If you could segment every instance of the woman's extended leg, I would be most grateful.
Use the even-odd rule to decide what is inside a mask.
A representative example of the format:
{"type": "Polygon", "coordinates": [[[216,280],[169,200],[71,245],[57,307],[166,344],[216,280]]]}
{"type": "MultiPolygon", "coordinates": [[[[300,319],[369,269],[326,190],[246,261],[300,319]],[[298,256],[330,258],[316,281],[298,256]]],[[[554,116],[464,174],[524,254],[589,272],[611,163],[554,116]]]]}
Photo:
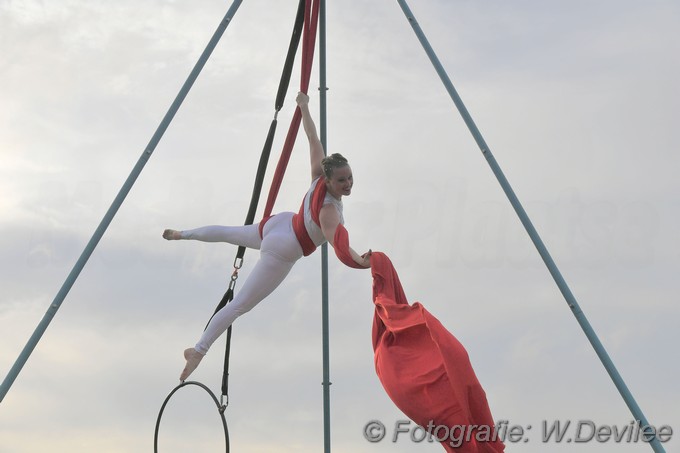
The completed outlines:
{"type": "Polygon", "coordinates": [[[238,317],[248,312],[269,295],[278,287],[292,269],[294,262],[283,261],[278,258],[268,254],[263,254],[247,279],[232,301],[214,315],[196,346],[196,350],[205,354],[213,343],[234,321],[238,317]]]}
{"type": "Polygon", "coordinates": [[[213,316],[195,347],[183,351],[187,363],[179,379],[183,381],[193,372],[216,339],[232,324],[237,317],[249,311],[270,294],[278,287],[288,274],[297,260],[302,257],[302,250],[292,230],[291,218],[293,213],[281,213],[271,218],[264,227],[264,238],[261,244],[261,257],[252,270],[245,283],[230,302],[213,316]]]}
{"type": "Polygon", "coordinates": [[[253,225],[235,226],[226,226],[214,225],[202,227],[190,230],[179,231],[170,229],[166,229],[163,234],[163,237],[168,240],[191,239],[206,242],[226,242],[235,245],[243,246],[254,249],[259,249],[261,245],[261,240],[258,229],[258,224],[253,225]]]}
{"type": "Polygon", "coordinates": [[[233,300],[227,304],[213,316],[195,347],[185,350],[184,354],[187,364],[180,377],[183,382],[198,365],[200,361],[217,338],[240,316],[249,311],[276,289],[289,273],[295,262],[284,261],[272,254],[263,253],[244,284],[236,294],[233,300]]]}

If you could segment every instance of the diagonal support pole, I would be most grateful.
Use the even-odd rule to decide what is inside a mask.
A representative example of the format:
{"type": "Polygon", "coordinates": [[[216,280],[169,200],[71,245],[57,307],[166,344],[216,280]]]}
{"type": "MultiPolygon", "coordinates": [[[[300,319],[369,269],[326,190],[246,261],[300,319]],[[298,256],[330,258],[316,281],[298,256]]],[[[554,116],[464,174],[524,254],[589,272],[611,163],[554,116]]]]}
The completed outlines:
{"type": "Polygon", "coordinates": [[[44,316],[0,386],[0,403],[2,401],[51,322],[93,252],[137,179],[194,83],[239,7],[243,0],[234,0],[184,84],[131,172],[75,264],[44,316]]]}
{"type": "Polygon", "coordinates": [[[660,453],[665,451],[640,408],[579,305],[521,204],[468,111],[410,9],[405,0],[397,0],[405,15],[467,126],[522,223],[575,317],[636,420],[640,425],[643,434],[655,452],[660,453]]]}

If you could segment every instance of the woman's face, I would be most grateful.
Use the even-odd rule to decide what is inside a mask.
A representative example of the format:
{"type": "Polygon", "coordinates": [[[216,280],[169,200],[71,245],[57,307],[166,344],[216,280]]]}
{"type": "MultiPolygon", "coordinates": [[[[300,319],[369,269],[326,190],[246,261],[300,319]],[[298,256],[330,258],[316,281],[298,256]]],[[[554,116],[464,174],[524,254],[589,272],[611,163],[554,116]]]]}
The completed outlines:
{"type": "Polygon", "coordinates": [[[347,196],[351,194],[351,190],[353,185],[353,178],[351,169],[349,165],[348,165],[334,169],[331,178],[326,182],[327,186],[327,191],[334,197],[339,199],[343,196],[347,196]]]}

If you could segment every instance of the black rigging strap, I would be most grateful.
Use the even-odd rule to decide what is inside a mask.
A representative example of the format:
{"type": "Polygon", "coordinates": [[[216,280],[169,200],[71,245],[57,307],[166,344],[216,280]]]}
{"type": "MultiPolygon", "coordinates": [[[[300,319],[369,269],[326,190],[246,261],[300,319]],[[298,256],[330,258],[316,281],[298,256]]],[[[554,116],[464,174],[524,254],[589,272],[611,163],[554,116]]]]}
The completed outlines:
{"type": "MultiPolygon", "coordinates": [[[[251,225],[254,220],[261,192],[269,158],[276,130],[278,113],[283,105],[286,93],[288,89],[297,50],[302,32],[305,15],[305,0],[300,0],[290,43],[281,78],[275,103],[275,113],[268,132],[259,162],[249,208],[244,225],[251,225]]],[[[234,262],[234,268],[228,288],[215,310],[213,316],[233,299],[235,286],[238,276],[238,272],[242,265],[246,248],[239,245],[234,262]]],[[[229,366],[232,326],[227,329],[223,373],[221,390],[223,399],[225,397],[228,405],[228,386],[229,366]]]]}
{"type": "MultiPolygon", "coordinates": [[[[306,12],[306,0],[299,0],[299,4],[294,27],[275,102],[275,113],[267,135],[258,166],[249,209],[244,224],[249,225],[253,224],[271,150],[277,126],[277,116],[283,105],[286,93],[288,89],[296,53],[302,35],[306,12]]],[[[198,386],[206,391],[214,401],[218,409],[224,429],[225,439],[225,452],[229,453],[230,449],[228,431],[224,412],[228,403],[228,376],[232,326],[228,327],[221,392],[223,396],[219,402],[213,393],[206,385],[193,381],[185,381],[180,383],[167,397],[162,406],[157,419],[154,437],[154,452],[158,452],[158,441],[160,425],[163,413],[168,402],[175,392],[184,387],[190,385],[198,386]]],[[[238,272],[242,265],[246,247],[240,246],[237,251],[234,263],[234,268],[228,288],[212,316],[233,299],[235,286],[238,276],[238,272]]]]}

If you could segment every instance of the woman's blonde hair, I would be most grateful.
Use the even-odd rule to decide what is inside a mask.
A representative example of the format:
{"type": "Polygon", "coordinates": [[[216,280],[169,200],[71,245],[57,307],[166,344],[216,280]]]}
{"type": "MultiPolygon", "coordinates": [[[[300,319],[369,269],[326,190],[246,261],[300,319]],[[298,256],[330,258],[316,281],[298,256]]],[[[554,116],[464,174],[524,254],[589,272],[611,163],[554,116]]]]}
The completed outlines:
{"type": "Polygon", "coordinates": [[[335,169],[344,167],[349,165],[347,159],[338,153],[335,153],[323,158],[321,162],[322,169],[324,177],[328,180],[330,180],[335,169]]]}

